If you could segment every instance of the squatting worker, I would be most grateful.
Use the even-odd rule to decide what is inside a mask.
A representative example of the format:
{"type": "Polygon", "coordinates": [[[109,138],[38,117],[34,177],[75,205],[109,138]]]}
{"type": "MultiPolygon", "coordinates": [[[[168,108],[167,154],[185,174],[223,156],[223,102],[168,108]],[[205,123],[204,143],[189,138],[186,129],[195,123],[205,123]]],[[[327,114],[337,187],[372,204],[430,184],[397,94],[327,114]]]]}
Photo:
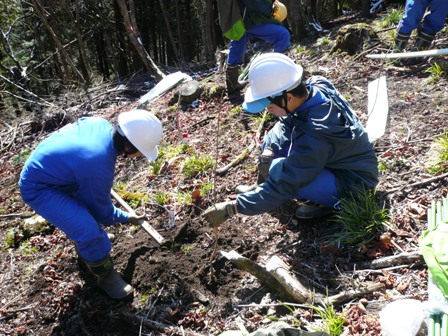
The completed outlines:
{"type": "Polygon", "coordinates": [[[282,53],[286,52],[290,45],[290,35],[287,29],[281,23],[286,17],[286,7],[277,1],[269,0],[238,0],[239,5],[246,30],[245,34],[238,40],[231,40],[227,63],[226,78],[226,85],[228,94],[241,89],[246,85],[238,82],[240,68],[243,63],[248,42],[252,38],[258,38],[271,44],[274,51],[282,53]]]}
{"type": "Polygon", "coordinates": [[[253,113],[266,109],[281,120],[269,131],[264,140],[263,149],[258,167],[258,183],[251,187],[239,187],[243,193],[237,195],[236,200],[214,204],[203,213],[212,226],[218,226],[228,218],[238,213],[246,215],[255,215],[270,211],[290,199],[310,200],[313,204],[305,204],[296,209],[296,217],[301,218],[313,218],[318,217],[338,208],[340,198],[348,192],[358,188],[374,188],[378,182],[377,159],[367,134],[348,103],[328,80],[320,76],[314,76],[305,81],[303,77],[303,69],[286,56],[278,53],[268,53],[255,58],[249,70],[249,87],[245,95],[244,109],[253,113]]]}
{"type": "Polygon", "coordinates": [[[156,160],[158,152],[157,146],[162,135],[162,125],[156,116],[146,110],[135,110],[119,114],[118,123],[114,128],[106,119],[95,117],[84,117],[54,133],[38,145],[26,162],[22,171],[19,184],[23,200],[40,215],[64,232],[70,240],[74,241],[78,254],[98,280],[98,285],[111,297],[117,299],[123,298],[133,293],[133,288],[125,282],[114,268],[110,257],[111,243],[101,225],[109,226],[118,222],[138,223],[143,217],[122,211],[113,205],[111,199],[111,189],[113,185],[115,164],[119,154],[132,159],[144,155],[151,161],[156,160]]]}

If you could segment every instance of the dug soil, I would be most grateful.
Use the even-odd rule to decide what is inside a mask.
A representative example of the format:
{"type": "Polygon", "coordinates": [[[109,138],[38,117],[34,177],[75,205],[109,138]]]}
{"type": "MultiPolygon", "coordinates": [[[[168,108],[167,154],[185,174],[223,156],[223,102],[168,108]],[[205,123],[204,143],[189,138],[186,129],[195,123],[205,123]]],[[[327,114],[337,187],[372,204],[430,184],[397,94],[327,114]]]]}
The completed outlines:
{"type": "MultiPolygon", "coordinates": [[[[378,311],[389,302],[401,298],[427,300],[427,268],[423,262],[403,262],[386,269],[374,269],[362,266],[375,259],[419,250],[419,236],[427,226],[427,212],[433,202],[448,196],[448,183],[445,171],[430,174],[428,168],[432,144],[448,130],[448,91],[446,78],[434,78],[428,70],[434,62],[447,62],[445,57],[434,58],[419,66],[401,66],[366,58],[365,54],[386,52],[389,47],[385,42],[351,56],[339,53],[328,55],[341,23],[328,26],[330,44],[316,37],[289,51],[289,56],[305,67],[310,75],[322,75],[329,79],[352,105],[363,124],[367,121],[368,83],[382,76],[387,76],[389,120],[385,134],[374,145],[380,164],[380,181],[377,194],[378,202],[388,211],[389,223],[373,242],[361,247],[334,243],[331,238],[337,228],[331,215],[318,220],[300,221],[293,216],[299,201],[291,200],[272,212],[250,217],[240,215],[226,222],[218,229],[210,228],[200,215],[210,204],[235,198],[235,186],[255,182],[257,161],[263,136],[277,121],[271,118],[265,121],[260,136],[256,136],[261,117],[246,114],[239,108],[242,98],[237,95],[227,96],[223,90],[224,74],[213,68],[206,73],[189,72],[203,87],[203,94],[191,104],[178,104],[175,89],[144,107],[158,115],[164,126],[163,147],[181,146],[187,139],[188,150],[161,163],[156,175],[145,159],[118,159],[115,186],[120,195],[148,218],[148,222],[164,237],[165,242],[159,246],[142,228],[123,224],[105,228],[115,235],[111,255],[123,278],[135,288],[135,297],[120,301],[110,299],[97,287],[94,279],[77,257],[73,243],[51,225],[39,231],[26,231],[22,226],[33,211],[22,202],[17,183],[23,163],[20,155],[69,121],[82,116],[100,116],[114,123],[119,113],[139,106],[137,99],[116,91],[106,90],[78,97],[73,106],[50,111],[44,116],[58,121],[36,128],[28,116],[2,125],[2,156],[0,162],[0,204],[2,249],[0,255],[0,335],[216,335],[225,330],[239,330],[242,324],[250,333],[279,319],[304,330],[320,326],[320,318],[312,308],[312,301],[299,305],[295,302],[285,302],[278,294],[252,275],[236,266],[220,253],[233,251],[263,266],[271,256],[278,256],[291,266],[291,272],[305,285],[318,293],[329,296],[378,283],[384,284],[383,289],[358,297],[350,297],[335,310],[346,314],[345,335],[381,335],[378,311]],[[184,169],[187,158],[195,157],[216,159],[216,167],[189,176],[184,169]],[[255,147],[246,154],[241,162],[222,174],[216,172],[243,153],[255,141],[255,147]]],[[[446,38],[436,40],[436,48],[447,48],[448,42],[446,38]]],[[[132,93],[138,97],[147,90],[132,93]]]]}

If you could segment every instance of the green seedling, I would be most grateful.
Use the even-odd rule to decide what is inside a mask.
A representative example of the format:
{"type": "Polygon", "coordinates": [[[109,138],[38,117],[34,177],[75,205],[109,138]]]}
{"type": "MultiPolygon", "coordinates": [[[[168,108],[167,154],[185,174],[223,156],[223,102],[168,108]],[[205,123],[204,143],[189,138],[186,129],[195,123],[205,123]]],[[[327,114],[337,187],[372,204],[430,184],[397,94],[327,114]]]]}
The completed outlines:
{"type": "Polygon", "coordinates": [[[403,15],[404,10],[403,7],[402,7],[395,9],[395,8],[385,15],[381,16],[379,19],[374,21],[373,24],[375,30],[381,30],[387,28],[396,26],[401,19],[403,15]]]}
{"type": "Polygon", "coordinates": [[[365,190],[351,193],[340,201],[341,210],[337,212],[333,221],[344,230],[335,236],[336,241],[351,245],[358,245],[362,246],[367,244],[371,241],[376,238],[379,233],[383,231],[384,227],[388,225],[388,214],[387,210],[379,205],[376,199],[376,192],[372,190],[365,190]]]}
{"type": "Polygon", "coordinates": [[[446,76],[448,68],[447,64],[446,63],[442,63],[434,62],[429,69],[425,70],[425,72],[430,74],[431,75],[430,80],[430,82],[435,82],[440,79],[446,76]]]}
{"type": "Polygon", "coordinates": [[[337,313],[332,304],[328,302],[324,304],[324,305],[320,307],[314,306],[313,310],[321,317],[323,326],[315,329],[316,330],[323,331],[327,333],[331,336],[338,336],[342,334],[343,330],[344,323],[346,322],[346,318],[344,317],[344,313],[337,313]]]}
{"type": "Polygon", "coordinates": [[[446,133],[440,137],[432,144],[430,149],[428,152],[428,160],[427,171],[435,175],[446,172],[448,169],[448,133],[446,133]]]}
{"type": "Polygon", "coordinates": [[[204,197],[210,192],[213,190],[213,184],[210,182],[206,182],[202,184],[201,183],[200,194],[203,198],[204,197]]]}
{"type": "Polygon", "coordinates": [[[192,202],[192,194],[189,192],[183,192],[185,191],[179,193],[175,196],[175,200],[177,203],[184,204],[191,204],[192,202]]]}
{"type": "Polygon", "coordinates": [[[239,104],[238,106],[235,107],[230,110],[230,115],[233,119],[235,117],[241,112],[242,108],[239,104]]]}
{"type": "Polygon", "coordinates": [[[324,36],[320,38],[318,38],[317,43],[317,45],[326,45],[330,43],[330,41],[329,37],[325,36],[324,36]]]}
{"type": "Polygon", "coordinates": [[[190,245],[183,245],[181,248],[182,252],[186,254],[187,254],[191,251],[196,247],[196,244],[192,244],[190,245]]]}
{"type": "Polygon", "coordinates": [[[147,201],[147,197],[145,193],[141,192],[132,192],[124,190],[120,190],[118,193],[120,197],[124,200],[134,209],[138,208],[146,198],[147,201]]]}
{"type": "Polygon", "coordinates": [[[163,191],[157,191],[155,195],[153,197],[154,200],[157,204],[162,205],[167,204],[169,199],[170,199],[171,195],[170,193],[163,191]]]}
{"type": "Polygon", "coordinates": [[[22,166],[26,161],[30,155],[31,153],[31,149],[27,148],[19,153],[19,154],[14,155],[12,158],[12,164],[15,166],[22,166]]]}
{"type": "Polygon", "coordinates": [[[184,174],[188,177],[194,177],[200,174],[206,173],[209,169],[213,168],[215,164],[215,160],[210,155],[206,155],[200,156],[198,154],[194,153],[185,160],[183,165],[182,172],[184,174]]]}

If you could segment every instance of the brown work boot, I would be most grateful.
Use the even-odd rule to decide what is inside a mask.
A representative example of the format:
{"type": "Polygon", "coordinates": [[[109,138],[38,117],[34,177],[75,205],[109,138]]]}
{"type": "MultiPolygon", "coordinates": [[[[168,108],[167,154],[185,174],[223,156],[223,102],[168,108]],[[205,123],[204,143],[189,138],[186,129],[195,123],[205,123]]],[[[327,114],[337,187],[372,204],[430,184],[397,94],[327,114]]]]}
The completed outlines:
{"type": "Polygon", "coordinates": [[[114,299],[122,299],[132,294],[133,292],[133,287],[125,282],[120,275],[115,269],[111,258],[108,255],[106,258],[96,263],[86,263],[86,264],[91,273],[96,276],[99,287],[105,291],[107,295],[114,299]]]}

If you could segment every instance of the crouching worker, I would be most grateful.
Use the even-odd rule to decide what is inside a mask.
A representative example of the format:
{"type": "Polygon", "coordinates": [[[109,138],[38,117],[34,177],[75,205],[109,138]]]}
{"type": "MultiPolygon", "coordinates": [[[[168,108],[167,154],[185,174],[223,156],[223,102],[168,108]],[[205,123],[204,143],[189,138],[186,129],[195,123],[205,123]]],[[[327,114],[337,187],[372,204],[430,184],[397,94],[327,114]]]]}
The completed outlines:
{"type": "Polygon", "coordinates": [[[133,293],[133,288],[123,280],[114,267],[110,257],[111,243],[101,224],[108,226],[118,222],[125,223],[137,223],[144,217],[123,212],[112,204],[111,193],[114,177],[115,164],[119,154],[132,159],[144,155],[151,161],[156,160],[158,152],[157,146],[162,135],[162,124],[152,113],[142,110],[134,110],[119,114],[118,123],[114,128],[106,119],[95,117],[84,117],[54,133],[39,144],[24,165],[19,183],[23,200],[39,214],[66,234],[76,245],[76,250],[91,272],[97,277],[99,286],[111,297],[115,299],[124,298],[133,293]]]}
{"type": "Polygon", "coordinates": [[[269,131],[264,140],[263,149],[258,168],[259,172],[257,184],[251,187],[242,188],[243,193],[238,194],[235,201],[224,202],[213,205],[204,212],[204,216],[212,226],[218,226],[234,214],[255,215],[270,211],[291,199],[310,200],[312,204],[304,204],[297,209],[296,214],[298,218],[314,218],[324,215],[337,208],[340,198],[356,188],[374,188],[378,182],[377,159],[367,134],[348,103],[327,79],[316,75],[304,81],[302,68],[286,56],[278,53],[267,53],[255,59],[249,70],[249,87],[245,95],[244,109],[254,114],[266,108],[268,112],[280,118],[279,122],[269,131]]]}

